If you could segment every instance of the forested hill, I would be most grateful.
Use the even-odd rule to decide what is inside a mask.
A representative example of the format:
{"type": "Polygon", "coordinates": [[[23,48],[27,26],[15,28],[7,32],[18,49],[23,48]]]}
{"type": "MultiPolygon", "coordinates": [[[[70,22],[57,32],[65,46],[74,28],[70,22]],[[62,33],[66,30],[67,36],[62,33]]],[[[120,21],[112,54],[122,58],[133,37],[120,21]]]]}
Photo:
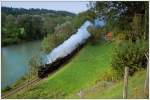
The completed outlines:
{"type": "Polygon", "coordinates": [[[72,13],[65,11],[59,11],[43,9],[31,9],[17,8],[7,7],[3,7],[1,8],[2,14],[1,12],[2,26],[2,33],[1,31],[2,37],[2,46],[3,46],[25,42],[29,41],[42,39],[49,34],[53,34],[55,30],[55,27],[60,25],[67,21],[71,21],[73,17],[77,16],[76,15],[72,13]]]}
{"type": "Polygon", "coordinates": [[[9,14],[11,14],[15,16],[24,14],[35,15],[39,15],[46,14],[54,16],[58,15],[57,16],[61,15],[60,16],[62,15],[63,16],[75,16],[75,14],[70,12],[64,11],[57,11],[53,10],[41,9],[36,9],[32,8],[30,9],[18,8],[6,7],[2,7],[1,9],[2,13],[9,14]]]}

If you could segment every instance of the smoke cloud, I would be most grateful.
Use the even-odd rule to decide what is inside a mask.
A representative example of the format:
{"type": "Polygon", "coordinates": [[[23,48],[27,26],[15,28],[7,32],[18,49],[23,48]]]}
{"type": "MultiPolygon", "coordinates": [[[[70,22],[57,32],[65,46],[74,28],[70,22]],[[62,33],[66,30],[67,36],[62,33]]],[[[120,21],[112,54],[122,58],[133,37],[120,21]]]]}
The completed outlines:
{"type": "Polygon", "coordinates": [[[70,38],[66,40],[61,44],[57,47],[52,50],[52,52],[47,55],[47,62],[45,63],[49,64],[53,62],[59,58],[62,58],[66,56],[76,49],[79,45],[84,43],[91,35],[87,30],[87,29],[89,26],[93,26],[93,25],[90,21],[86,21],[78,30],[75,34],[73,34],[70,38]]]}

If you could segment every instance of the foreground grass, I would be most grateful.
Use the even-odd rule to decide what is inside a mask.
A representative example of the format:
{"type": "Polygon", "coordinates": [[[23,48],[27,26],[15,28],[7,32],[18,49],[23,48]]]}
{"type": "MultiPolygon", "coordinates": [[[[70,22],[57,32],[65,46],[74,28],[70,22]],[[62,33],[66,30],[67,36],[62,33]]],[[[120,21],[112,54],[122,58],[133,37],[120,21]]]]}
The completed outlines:
{"type": "MultiPolygon", "coordinates": [[[[122,94],[123,96],[123,79],[119,81],[114,83],[108,84],[108,82],[102,81],[95,85],[88,88],[88,89],[86,88],[82,90],[83,94],[82,92],[83,96],[81,97],[80,97],[76,94],[72,94],[68,97],[71,98],[93,98],[98,99],[96,98],[107,99],[121,99],[123,98],[122,94]],[[94,88],[95,87],[97,88],[94,88]]],[[[141,99],[145,99],[146,97],[144,95],[144,84],[146,72],[145,70],[140,70],[142,71],[137,72],[131,77],[129,77],[128,88],[128,98],[133,99],[137,99],[135,98],[141,99]]]]}
{"type": "MultiPolygon", "coordinates": [[[[135,98],[133,99],[138,98],[142,99],[146,98],[144,96],[144,83],[145,79],[146,71],[140,71],[136,73],[135,74],[135,75],[129,78],[128,91],[128,98],[135,98]]],[[[90,97],[89,95],[89,98],[117,98],[121,99],[123,94],[123,80],[121,80],[121,81],[114,85],[110,88],[109,88],[104,91],[98,92],[94,95],[90,97]]]]}
{"type": "Polygon", "coordinates": [[[47,78],[41,81],[38,85],[31,88],[30,90],[26,91],[22,91],[8,98],[64,98],[70,94],[70,93],[74,93],[78,91],[83,88],[85,88],[92,85],[95,81],[99,77],[110,67],[111,55],[113,51],[112,49],[114,45],[113,43],[98,43],[98,44],[93,46],[89,44],[84,47],[71,61],[58,71],[50,77],[47,78]]]}

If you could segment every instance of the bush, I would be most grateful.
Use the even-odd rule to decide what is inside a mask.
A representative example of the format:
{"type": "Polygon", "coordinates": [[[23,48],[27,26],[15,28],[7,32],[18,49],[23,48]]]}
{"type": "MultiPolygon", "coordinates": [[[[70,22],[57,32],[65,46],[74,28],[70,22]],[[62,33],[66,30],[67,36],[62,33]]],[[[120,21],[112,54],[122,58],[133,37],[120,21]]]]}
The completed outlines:
{"type": "Polygon", "coordinates": [[[91,36],[91,42],[93,46],[99,38],[100,40],[100,38],[102,34],[102,29],[90,26],[89,28],[88,26],[88,32],[90,32],[91,36]]]}
{"type": "Polygon", "coordinates": [[[68,21],[60,25],[57,25],[55,28],[55,32],[54,32],[56,40],[57,38],[56,45],[58,45],[63,42],[63,41],[67,39],[73,34],[74,30],[72,24],[68,21]]]}
{"type": "Polygon", "coordinates": [[[47,37],[44,38],[42,42],[42,47],[41,47],[43,52],[48,53],[59,44],[61,43],[61,39],[60,35],[54,34],[48,34],[47,37]]]}
{"type": "Polygon", "coordinates": [[[42,63],[41,58],[40,60],[40,56],[35,56],[37,55],[33,56],[32,56],[29,61],[28,64],[29,68],[29,72],[28,77],[33,78],[31,77],[36,76],[39,68],[42,63]]]}
{"type": "Polygon", "coordinates": [[[73,25],[68,21],[60,25],[57,25],[55,28],[55,33],[53,34],[65,34],[67,37],[67,35],[70,36],[74,30],[73,27],[73,25]]]}
{"type": "Polygon", "coordinates": [[[126,37],[124,33],[117,33],[117,36],[115,36],[115,40],[114,38],[116,44],[119,44],[126,40],[126,37]]]}
{"type": "Polygon", "coordinates": [[[60,44],[71,36],[74,31],[73,27],[71,23],[67,21],[67,22],[64,23],[60,25],[57,25],[55,28],[55,32],[52,34],[48,34],[47,37],[46,36],[42,42],[42,51],[45,51],[43,52],[48,53],[54,48],[60,44]]]}
{"type": "Polygon", "coordinates": [[[139,39],[134,42],[128,41],[127,41],[120,44],[116,47],[115,52],[113,56],[112,63],[112,67],[119,72],[119,74],[123,76],[124,71],[124,67],[126,66],[130,68],[129,72],[131,76],[136,70],[137,70],[141,68],[147,67],[146,66],[146,64],[147,60],[145,56],[145,54],[148,50],[148,41],[144,40],[139,40],[139,39]]]}
{"type": "Polygon", "coordinates": [[[118,75],[118,71],[115,70],[111,67],[110,69],[106,70],[102,76],[101,75],[100,79],[96,80],[96,82],[104,80],[102,81],[111,81],[115,82],[121,79],[121,78],[123,78],[118,75]]]}

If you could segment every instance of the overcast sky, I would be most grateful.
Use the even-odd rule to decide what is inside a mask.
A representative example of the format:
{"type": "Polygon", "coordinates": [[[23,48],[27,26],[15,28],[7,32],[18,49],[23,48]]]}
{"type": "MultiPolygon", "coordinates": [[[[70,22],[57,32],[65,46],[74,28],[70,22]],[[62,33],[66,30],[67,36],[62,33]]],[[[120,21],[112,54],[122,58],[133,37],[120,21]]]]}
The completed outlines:
{"type": "Polygon", "coordinates": [[[0,5],[8,7],[21,8],[28,8],[26,9],[33,8],[41,8],[55,10],[62,10],[71,12],[76,13],[83,12],[81,11],[86,11],[88,9],[87,6],[88,2],[86,1],[81,1],[83,2],[79,1],[71,1],[73,2],[69,1],[42,1],[44,2],[37,1],[39,2],[35,1],[30,2],[32,1],[4,1],[0,3],[2,4],[0,5]]]}

